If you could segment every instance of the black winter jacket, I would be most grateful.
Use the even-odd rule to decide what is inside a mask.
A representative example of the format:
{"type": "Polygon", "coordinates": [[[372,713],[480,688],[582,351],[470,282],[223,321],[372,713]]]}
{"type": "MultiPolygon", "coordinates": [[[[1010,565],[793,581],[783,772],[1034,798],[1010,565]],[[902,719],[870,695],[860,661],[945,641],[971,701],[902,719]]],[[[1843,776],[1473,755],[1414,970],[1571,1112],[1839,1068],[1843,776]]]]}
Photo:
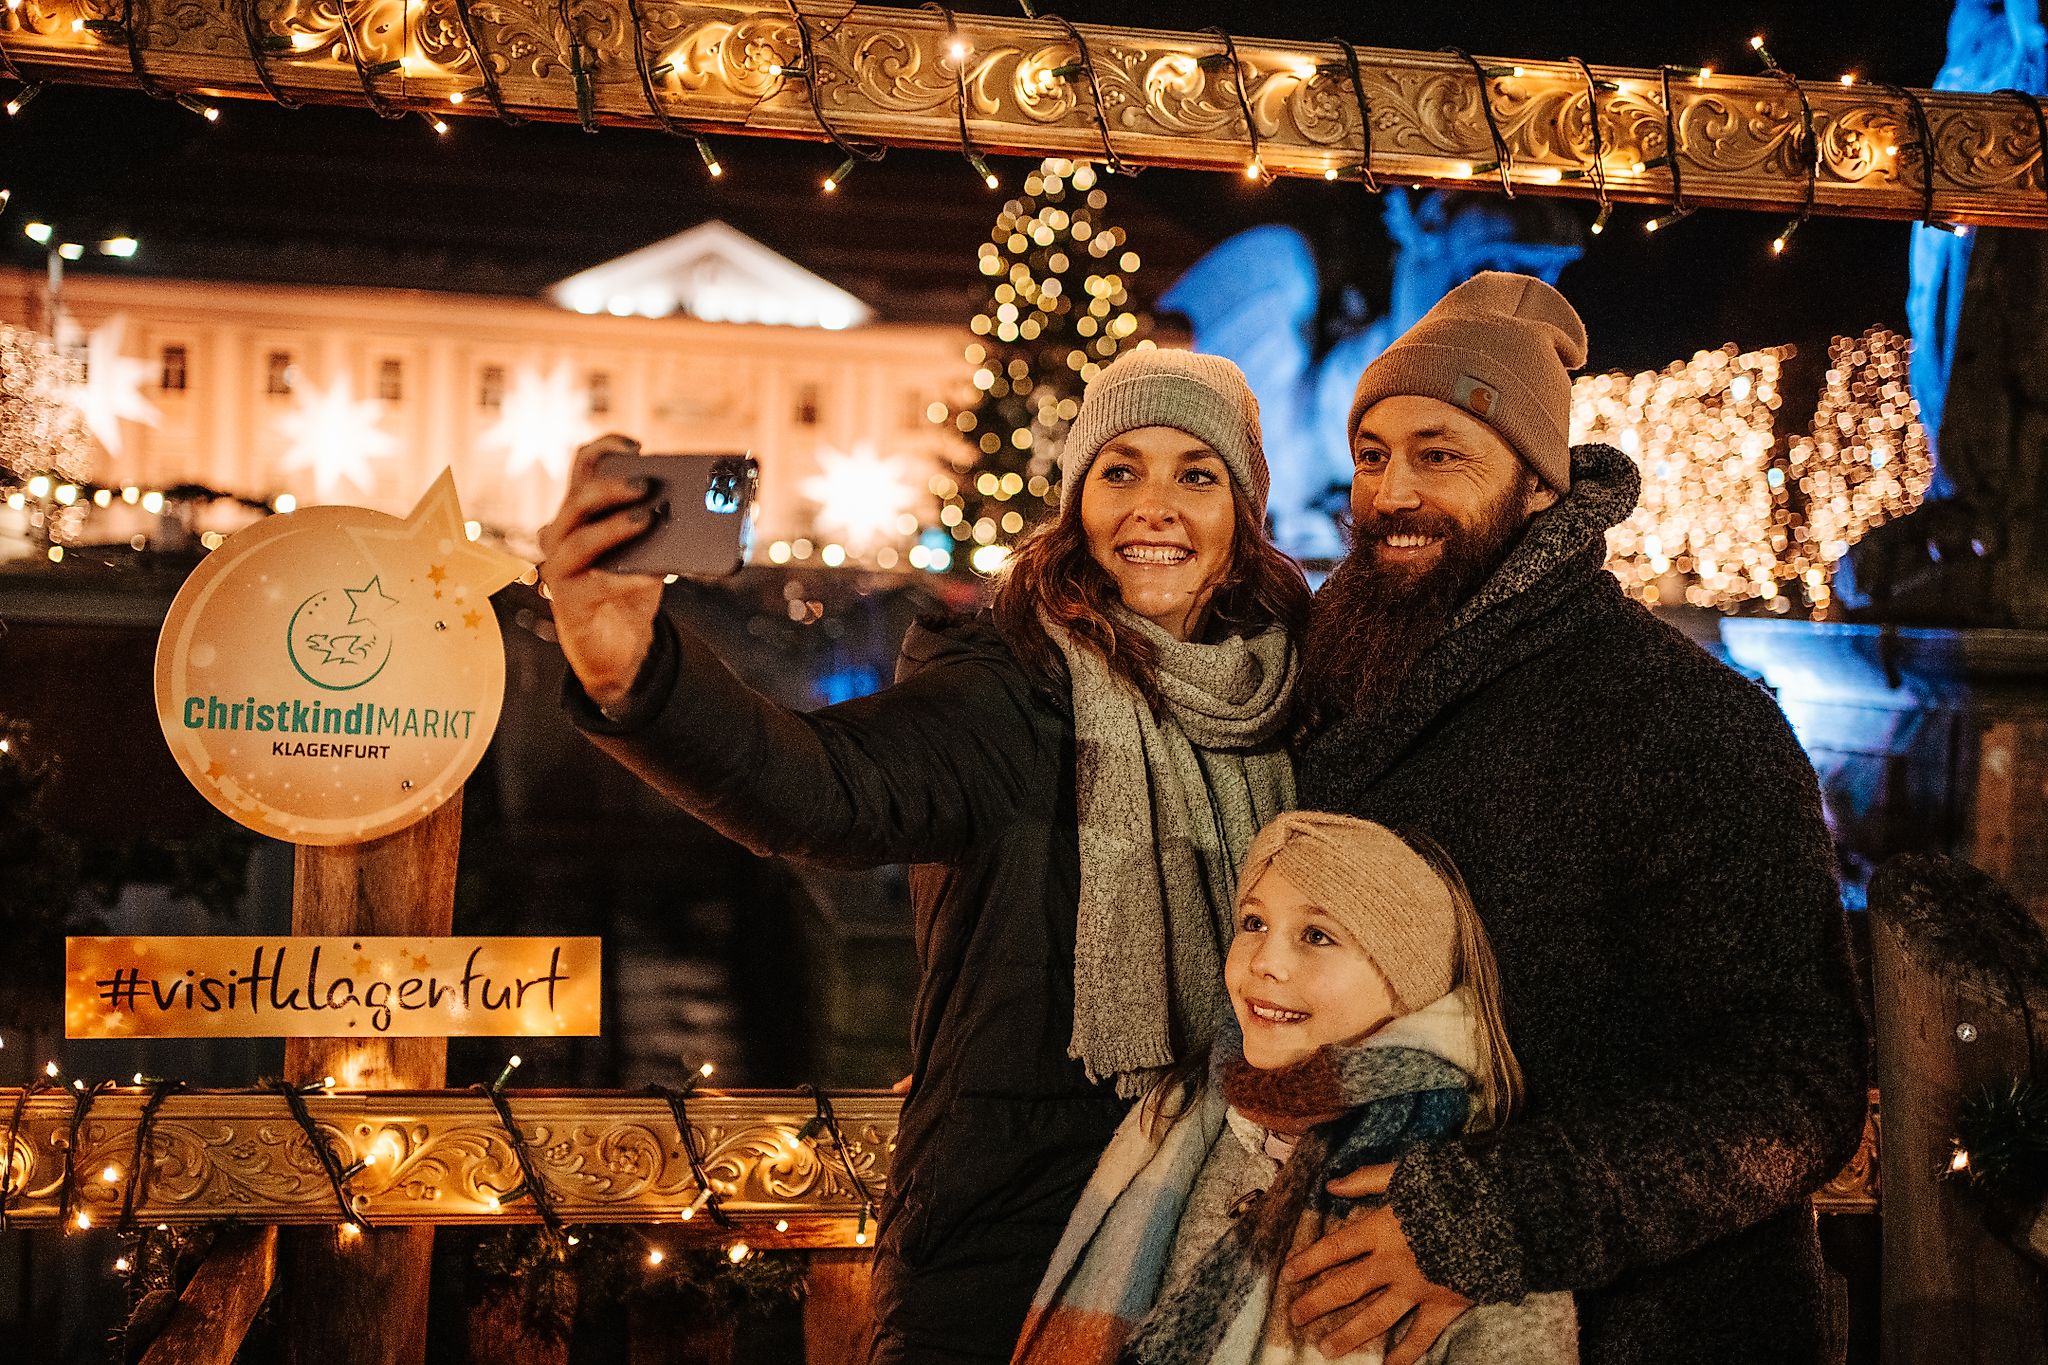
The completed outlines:
{"type": "Polygon", "coordinates": [[[874,1282],[878,1362],[1008,1360],[1029,1302],[1085,1181],[1126,1108],[1070,1059],[1078,870],[1072,714],[1066,691],[1033,685],[986,615],[940,628],[913,627],[904,640],[895,687],[803,715],[775,704],[746,686],[693,634],[660,617],[655,646],[620,720],[605,719],[569,675],[564,697],[573,718],[600,747],[695,816],[756,852],[848,867],[909,862],[920,978],[913,1018],[912,1077],[879,1230],[874,1282]]]}
{"type": "Polygon", "coordinates": [[[1586,1365],[1812,1364],[1833,1354],[1810,1197],[1856,1150],[1866,1099],[1865,1032],[1814,774],[1773,700],[1627,598],[1602,566],[1604,531],[1634,508],[1638,479],[1626,456],[1603,446],[1575,450],[1572,492],[1532,523],[1521,544],[1398,688],[1385,720],[1346,719],[1312,741],[1299,758],[1302,804],[1420,830],[1445,846],[1467,880],[1497,953],[1508,1037],[1528,1079],[1528,1107],[1487,1147],[1450,1139],[1423,1144],[1399,1163],[1389,1196],[1425,1275],[1478,1301],[1508,1301],[1532,1291],[1575,1290],[1586,1365]]]}

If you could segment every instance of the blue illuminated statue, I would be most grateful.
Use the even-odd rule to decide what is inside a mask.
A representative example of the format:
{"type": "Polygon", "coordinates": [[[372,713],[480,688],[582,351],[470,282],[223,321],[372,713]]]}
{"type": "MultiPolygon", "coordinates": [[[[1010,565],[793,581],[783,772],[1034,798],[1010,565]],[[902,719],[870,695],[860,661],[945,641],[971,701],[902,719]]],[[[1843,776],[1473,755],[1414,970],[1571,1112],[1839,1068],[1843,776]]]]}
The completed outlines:
{"type": "MultiPolygon", "coordinates": [[[[1939,438],[1973,238],[1917,224],[1912,227],[1907,316],[1915,347],[1910,366],[1910,384],[1938,458],[1929,499],[1949,497],[1955,490],[1941,468],[1939,438]]],[[[2048,93],[2048,32],[2042,26],[2039,0],[1958,0],[1948,28],[1946,58],[1933,86],[1939,90],[1980,91],[2019,89],[2035,94],[2048,93]]]]}
{"type": "Polygon", "coordinates": [[[1242,368],[1259,403],[1272,477],[1269,505],[1278,544],[1306,561],[1336,559],[1344,549],[1335,514],[1343,505],[1352,474],[1345,420],[1356,384],[1366,365],[1451,289],[1482,270],[1518,271],[1555,283],[1565,266],[1582,254],[1579,246],[1518,240],[1515,219],[1495,200],[1430,193],[1413,201],[1407,191],[1393,188],[1382,197],[1384,223],[1396,249],[1389,310],[1318,355],[1312,343],[1320,290],[1318,267],[1306,239],[1293,228],[1270,224],[1235,235],[1204,256],[1160,298],[1160,307],[1188,317],[1197,350],[1226,356],[1242,368]]]}

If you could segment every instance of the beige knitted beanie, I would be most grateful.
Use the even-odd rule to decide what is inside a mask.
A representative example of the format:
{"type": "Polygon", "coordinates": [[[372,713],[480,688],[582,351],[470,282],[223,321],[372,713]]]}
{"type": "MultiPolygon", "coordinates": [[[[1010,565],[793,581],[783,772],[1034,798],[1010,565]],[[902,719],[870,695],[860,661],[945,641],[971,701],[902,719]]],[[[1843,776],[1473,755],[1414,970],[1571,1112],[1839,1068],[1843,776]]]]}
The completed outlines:
{"type": "Polygon", "coordinates": [[[1482,272],[1452,290],[1366,368],[1357,388],[1346,431],[1348,440],[1367,410],[1384,398],[1407,395],[1433,398],[1470,412],[1495,430],[1555,492],[1569,490],[1571,371],[1584,365],[1588,348],[1585,327],[1574,309],[1555,288],[1534,277],[1504,272],[1482,272]]]}
{"type": "Polygon", "coordinates": [[[1357,939],[1386,977],[1402,1007],[1413,1012],[1442,998],[1452,988],[1457,938],[1456,908],[1450,886],[1420,854],[1384,825],[1347,816],[1295,810],[1279,816],[1262,828],[1248,851],[1238,882],[1240,898],[1270,865],[1357,939]]]}
{"type": "Polygon", "coordinates": [[[1238,366],[1223,357],[1179,350],[1151,349],[1128,352],[1100,371],[1087,387],[1061,456],[1062,503],[1072,503],[1081,481],[1104,445],[1123,433],[1145,426],[1169,426],[1201,440],[1217,453],[1236,482],[1263,517],[1270,481],[1262,445],[1258,404],[1238,366]]]}

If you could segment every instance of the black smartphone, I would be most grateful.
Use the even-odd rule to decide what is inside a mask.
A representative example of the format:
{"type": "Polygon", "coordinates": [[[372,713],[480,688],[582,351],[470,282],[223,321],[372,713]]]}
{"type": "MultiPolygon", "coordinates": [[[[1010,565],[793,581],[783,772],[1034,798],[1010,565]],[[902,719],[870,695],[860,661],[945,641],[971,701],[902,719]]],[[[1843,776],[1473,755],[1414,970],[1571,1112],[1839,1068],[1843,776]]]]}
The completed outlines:
{"type": "Polygon", "coordinates": [[[596,471],[608,477],[646,479],[652,487],[646,503],[653,511],[653,521],[642,535],[598,561],[598,566],[609,571],[654,576],[682,575],[709,577],[730,575],[746,563],[751,551],[759,481],[759,463],[749,456],[728,454],[639,455],[620,453],[600,458],[596,471]]]}

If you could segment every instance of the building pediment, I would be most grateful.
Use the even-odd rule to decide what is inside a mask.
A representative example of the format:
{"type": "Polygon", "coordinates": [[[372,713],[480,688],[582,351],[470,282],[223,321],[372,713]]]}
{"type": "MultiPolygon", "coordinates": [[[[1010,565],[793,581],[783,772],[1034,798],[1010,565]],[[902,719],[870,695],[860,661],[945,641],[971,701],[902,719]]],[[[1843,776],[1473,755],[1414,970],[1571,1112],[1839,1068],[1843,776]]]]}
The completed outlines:
{"type": "Polygon", "coordinates": [[[859,298],[798,265],[722,221],[712,220],[636,251],[575,274],[548,289],[548,298],[578,313],[657,317],[684,314],[701,320],[842,329],[867,322],[872,312],[859,298]]]}

